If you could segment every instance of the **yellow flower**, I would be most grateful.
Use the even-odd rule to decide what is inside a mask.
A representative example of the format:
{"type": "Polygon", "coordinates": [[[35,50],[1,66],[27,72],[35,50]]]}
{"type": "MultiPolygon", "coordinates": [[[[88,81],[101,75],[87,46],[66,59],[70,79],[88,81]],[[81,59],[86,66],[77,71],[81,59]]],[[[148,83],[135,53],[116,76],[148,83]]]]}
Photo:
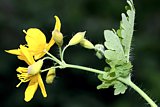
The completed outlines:
{"type": "Polygon", "coordinates": [[[49,51],[49,50],[54,43],[55,43],[53,39],[51,39],[49,43],[46,43],[46,38],[42,31],[36,28],[31,28],[27,30],[27,31],[28,32],[24,31],[26,34],[25,38],[27,43],[28,48],[32,55],[33,53],[35,60],[39,59],[45,55],[45,54],[44,50],[49,51]]]}
{"type": "MultiPolygon", "coordinates": [[[[29,51],[34,55],[34,57],[36,60],[44,56],[45,54],[44,50],[46,49],[47,51],[49,50],[51,46],[50,44],[49,46],[50,46],[49,48],[47,42],[46,44],[46,38],[42,31],[36,28],[31,28],[27,30],[28,31],[23,30],[26,34],[25,38],[26,40],[29,51]]],[[[54,42],[52,42],[52,44],[53,46],[54,42]]]]}
{"type": "MultiPolygon", "coordinates": [[[[42,58],[46,53],[45,52],[45,51],[49,51],[51,47],[52,47],[55,42],[54,38],[55,39],[54,35],[53,34],[48,44],[46,41],[46,38],[44,34],[40,29],[35,28],[31,28],[26,31],[24,30],[22,31],[26,34],[25,38],[27,43],[28,44],[24,46],[27,47],[29,52],[33,55],[35,60],[42,58]]],[[[13,54],[18,55],[18,57],[20,60],[24,60],[28,63],[29,62],[25,60],[28,60],[24,58],[24,55],[23,57],[20,51],[20,49],[14,49],[12,50],[7,50],[6,52],[13,54]]],[[[52,31],[56,31],[56,35],[58,31],[59,33],[57,34],[61,34],[60,31],[61,27],[61,23],[58,17],[56,15],[55,17],[56,21],[54,30],[52,31]]],[[[21,49],[22,44],[20,47],[21,49]]],[[[60,38],[63,39],[63,37],[60,38]]],[[[62,42],[64,41],[62,40],[61,40],[62,42]]],[[[58,37],[57,38],[58,40],[58,37]]]]}
{"type": "MultiPolygon", "coordinates": [[[[45,55],[44,49],[46,52],[47,50],[48,52],[51,47],[55,42],[53,35],[52,36],[49,42],[50,43],[46,43],[46,38],[43,32],[40,30],[36,28],[31,28],[27,30],[28,31],[23,30],[26,34],[25,38],[27,43],[27,45],[29,49],[29,50],[33,55],[35,59],[35,60],[39,59],[45,55]]],[[[55,30],[60,32],[61,24],[59,19],[56,15],[55,17],[56,21],[54,30],[55,32],[55,30]]]]}
{"type": "MultiPolygon", "coordinates": [[[[36,28],[31,28],[27,30],[28,31],[23,30],[26,35],[25,37],[27,44],[25,45],[20,45],[20,48],[18,49],[7,50],[5,51],[11,54],[17,55],[18,59],[23,60],[28,64],[28,67],[18,67],[16,71],[20,73],[21,74],[17,74],[18,79],[21,81],[17,86],[18,87],[19,87],[21,83],[25,82],[29,82],[28,86],[25,91],[25,96],[24,100],[27,102],[31,100],[33,97],[39,85],[43,96],[46,97],[47,97],[47,95],[43,81],[40,74],[40,70],[43,64],[43,60],[38,60],[36,63],[35,60],[39,59],[45,55],[46,54],[45,51],[49,51],[49,50],[54,43],[55,43],[53,35],[52,36],[48,44],[46,41],[46,38],[42,31],[36,28]]],[[[59,31],[60,33],[61,24],[59,19],[56,15],[55,17],[56,21],[55,27],[53,31],[59,31]]],[[[52,81],[51,79],[50,82],[52,81]]]]}
{"type": "Polygon", "coordinates": [[[16,71],[20,73],[21,74],[17,74],[17,76],[21,82],[16,86],[19,87],[19,85],[23,82],[29,82],[28,86],[25,91],[25,96],[24,100],[27,102],[31,100],[33,97],[38,87],[38,85],[39,85],[43,96],[46,97],[47,97],[47,95],[44,85],[43,81],[39,72],[36,71],[39,70],[40,72],[40,69],[42,65],[43,64],[37,64],[37,66],[35,66],[37,62],[38,63],[39,63],[38,61],[36,62],[34,61],[33,56],[34,55],[31,55],[27,47],[20,45],[20,49],[10,50],[6,52],[13,54],[18,55],[18,58],[23,60],[26,61],[27,64],[29,65],[27,69],[27,67],[18,67],[16,71]],[[34,75],[29,74],[28,71],[29,73],[31,69],[35,70],[37,73],[34,75]],[[34,67],[34,68],[29,69],[31,68],[29,67],[34,67]]]}

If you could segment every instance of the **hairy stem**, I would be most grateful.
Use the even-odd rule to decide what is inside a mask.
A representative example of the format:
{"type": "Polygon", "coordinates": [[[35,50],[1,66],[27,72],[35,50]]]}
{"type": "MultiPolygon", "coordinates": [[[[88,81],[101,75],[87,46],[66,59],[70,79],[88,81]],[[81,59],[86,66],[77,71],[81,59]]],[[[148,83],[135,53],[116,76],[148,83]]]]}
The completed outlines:
{"type": "Polygon", "coordinates": [[[131,87],[143,97],[151,106],[152,107],[158,107],[152,99],[141,89],[135,84],[131,81],[130,76],[127,78],[118,78],[118,80],[122,82],[131,87]]]}
{"type": "MultiPolygon", "coordinates": [[[[122,82],[131,87],[143,97],[151,106],[152,107],[158,107],[152,99],[141,89],[135,84],[131,81],[130,76],[126,77],[128,78],[123,78],[119,77],[118,80],[122,82]]],[[[63,66],[66,68],[70,68],[79,69],[92,72],[100,74],[104,74],[106,72],[99,70],[95,69],[82,66],[77,65],[67,64],[65,63],[63,66]]]]}

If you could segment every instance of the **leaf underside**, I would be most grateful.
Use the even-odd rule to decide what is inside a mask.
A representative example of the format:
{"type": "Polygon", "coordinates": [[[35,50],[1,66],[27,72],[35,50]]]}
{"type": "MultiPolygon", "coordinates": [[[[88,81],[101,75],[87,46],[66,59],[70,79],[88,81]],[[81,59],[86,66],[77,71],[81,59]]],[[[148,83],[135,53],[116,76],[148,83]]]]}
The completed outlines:
{"type": "Polygon", "coordinates": [[[104,32],[104,36],[105,40],[104,45],[106,48],[105,52],[104,50],[104,55],[106,59],[106,63],[111,67],[105,67],[105,73],[103,74],[99,74],[98,78],[102,81],[102,85],[101,83],[98,87],[97,85],[97,89],[101,89],[108,88],[111,86],[113,86],[115,90],[114,91],[114,95],[123,94],[124,94],[127,88],[127,86],[125,85],[116,78],[120,77],[124,78],[127,77],[129,75],[132,69],[132,65],[130,61],[129,60],[132,37],[134,29],[135,11],[132,0],[127,0],[128,6],[126,6],[126,10],[127,10],[126,14],[124,13],[121,14],[122,18],[119,29],[116,32],[113,28],[113,30],[105,30],[104,32]]]}

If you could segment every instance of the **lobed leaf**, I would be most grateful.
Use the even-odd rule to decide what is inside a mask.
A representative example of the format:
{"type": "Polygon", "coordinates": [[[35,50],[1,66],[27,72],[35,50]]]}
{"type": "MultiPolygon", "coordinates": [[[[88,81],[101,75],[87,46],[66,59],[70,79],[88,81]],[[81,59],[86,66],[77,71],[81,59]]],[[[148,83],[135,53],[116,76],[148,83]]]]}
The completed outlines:
{"type": "Polygon", "coordinates": [[[128,87],[121,82],[117,81],[116,81],[114,85],[115,90],[114,91],[114,95],[124,94],[127,88],[128,87]]]}
{"type": "Polygon", "coordinates": [[[121,41],[124,51],[125,56],[127,60],[127,62],[129,62],[129,58],[131,43],[132,38],[134,29],[135,12],[135,10],[133,5],[133,1],[131,0],[127,0],[127,2],[129,5],[130,6],[126,8],[127,10],[127,14],[122,13],[121,16],[122,16],[122,20],[120,24],[120,27],[117,31],[118,36],[123,40],[121,41]]]}
{"type": "MultiPolygon", "coordinates": [[[[107,49],[106,51],[105,49],[104,55],[106,59],[112,61],[121,60],[125,60],[125,58],[123,48],[121,44],[120,40],[116,33],[110,30],[105,30],[104,33],[105,40],[106,40],[104,44],[107,49]]],[[[113,65],[117,65],[115,64],[117,63],[113,64],[113,65]]],[[[110,66],[112,66],[111,64],[110,66]]]]}
{"type": "Polygon", "coordinates": [[[132,64],[130,63],[129,58],[131,43],[134,28],[135,10],[133,5],[133,1],[131,0],[127,0],[127,3],[130,5],[126,7],[127,11],[126,14],[122,13],[122,20],[120,23],[120,27],[117,31],[117,32],[114,30],[105,30],[104,33],[105,42],[104,44],[107,49],[103,53],[106,59],[106,62],[110,67],[111,68],[105,67],[105,72],[107,73],[101,74],[97,77],[103,82],[96,88],[98,89],[109,88],[110,86],[114,86],[115,90],[113,95],[124,94],[127,88],[127,86],[125,85],[117,79],[119,77],[124,78],[128,76],[129,76],[130,73],[132,68],[132,64]]]}

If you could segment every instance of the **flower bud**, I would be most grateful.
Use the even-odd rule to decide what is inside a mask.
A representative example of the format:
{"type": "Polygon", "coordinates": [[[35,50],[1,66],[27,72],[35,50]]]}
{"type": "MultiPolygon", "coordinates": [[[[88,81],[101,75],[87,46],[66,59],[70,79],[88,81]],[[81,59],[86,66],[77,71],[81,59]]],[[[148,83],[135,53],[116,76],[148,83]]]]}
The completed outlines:
{"type": "Polygon", "coordinates": [[[96,44],[95,47],[96,52],[97,50],[96,55],[99,59],[102,59],[103,58],[105,49],[103,45],[101,44],[96,44]]]}
{"type": "Polygon", "coordinates": [[[53,81],[56,75],[55,70],[56,69],[50,69],[47,74],[46,79],[46,83],[49,84],[53,83],[53,81]]]}
{"type": "Polygon", "coordinates": [[[60,31],[56,30],[53,30],[52,32],[52,36],[57,45],[60,47],[63,45],[63,35],[60,31]]]}
{"type": "Polygon", "coordinates": [[[34,75],[40,72],[40,70],[43,64],[43,60],[38,60],[38,61],[28,67],[28,74],[33,75],[34,75]]]}
{"type": "Polygon", "coordinates": [[[88,49],[94,49],[94,45],[88,40],[87,39],[83,39],[80,43],[80,45],[88,49]]]}
{"type": "Polygon", "coordinates": [[[79,32],[74,35],[71,39],[68,44],[70,46],[75,45],[81,42],[84,38],[86,31],[84,32],[79,32]]]}
{"type": "Polygon", "coordinates": [[[104,53],[105,49],[103,45],[101,44],[96,44],[95,46],[95,50],[100,52],[103,53],[104,53]]]}

